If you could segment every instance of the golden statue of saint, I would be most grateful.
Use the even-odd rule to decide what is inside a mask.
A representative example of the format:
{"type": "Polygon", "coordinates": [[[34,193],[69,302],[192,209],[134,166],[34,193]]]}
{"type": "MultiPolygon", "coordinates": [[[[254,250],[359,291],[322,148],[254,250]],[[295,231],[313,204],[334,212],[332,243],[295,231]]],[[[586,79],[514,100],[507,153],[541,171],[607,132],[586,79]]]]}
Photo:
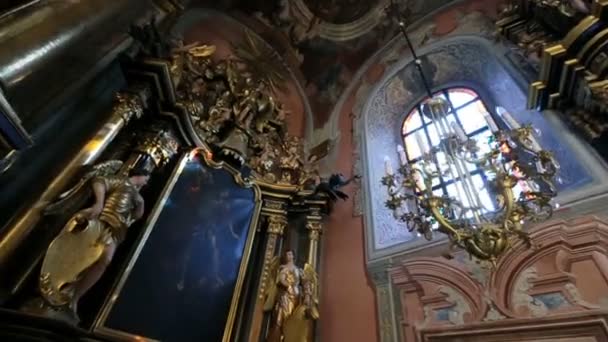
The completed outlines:
{"type": "Polygon", "coordinates": [[[80,299],[102,276],[112,259],[118,244],[122,242],[130,225],[144,215],[144,202],[139,190],[147,183],[150,173],[146,168],[134,168],[124,175],[117,173],[122,165],[122,161],[110,161],[97,166],[82,179],[76,186],[66,193],[55,203],[47,207],[47,213],[65,212],[82,206],[84,202],[94,199],[92,206],[79,211],[70,218],[60,233],[49,246],[42,264],[39,282],[40,291],[43,300],[37,308],[44,314],[50,314],[54,312],[57,317],[74,323],[78,323],[77,304],[80,299]]]}
{"type": "Polygon", "coordinates": [[[264,307],[265,311],[272,311],[272,325],[267,338],[267,342],[305,342],[311,340],[311,321],[319,318],[317,306],[318,301],[317,290],[317,275],[311,265],[306,264],[303,270],[295,265],[293,251],[289,250],[285,254],[285,259],[282,265],[277,257],[272,261],[270,269],[274,279],[266,292],[266,298],[264,307]]]}

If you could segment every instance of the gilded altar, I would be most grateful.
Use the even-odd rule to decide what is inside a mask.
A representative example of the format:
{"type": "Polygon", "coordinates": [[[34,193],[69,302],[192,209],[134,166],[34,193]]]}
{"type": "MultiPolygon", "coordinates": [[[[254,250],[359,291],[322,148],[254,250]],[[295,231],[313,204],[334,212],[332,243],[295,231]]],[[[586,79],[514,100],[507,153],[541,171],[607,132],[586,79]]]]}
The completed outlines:
{"type": "MultiPolygon", "coordinates": [[[[258,68],[256,62],[265,56],[258,37],[248,31],[235,56],[219,57],[213,45],[176,38],[168,34],[181,7],[172,1],[156,1],[155,21],[141,21],[129,30],[130,37],[114,61],[116,72],[123,76],[122,86],[107,102],[103,122],[89,132],[80,149],[61,162],[61,170],[46,183],[39,196],[22,205],[0,233],[1,306],[0,327],[9,323],[20,325],[19,336],[33,338],[42,332],[101,341],[145,340],[157,341],[312,341],[319,314],[319,248],[324,217],[330,212],[332,186],[321,187],[319,172],[302,139],[288,131],[289,111],[281,100],[280,91],[286,75],[258,68]],[[284,264],[281,260],[288,250],[294,257],[284,264]]],[[[11,117],[23,138],[23,144],[6,146],[1,172],[18,172],[28,144],[37,144],[17,118],[11,117]]]]}

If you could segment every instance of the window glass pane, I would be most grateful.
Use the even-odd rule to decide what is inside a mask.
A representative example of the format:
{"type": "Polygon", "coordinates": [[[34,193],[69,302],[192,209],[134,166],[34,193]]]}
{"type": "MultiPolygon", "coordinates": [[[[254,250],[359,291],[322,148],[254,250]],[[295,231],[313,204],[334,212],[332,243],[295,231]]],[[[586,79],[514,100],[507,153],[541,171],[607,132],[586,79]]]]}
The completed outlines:
{"type": "Polygon", "coordinates": [[[486,122],[483,116],[484,111],[485,113],[484,107],[481,103],[481,101],[477,101],[470,104],[457,111],[458,116],[462,124],[462,128],[464,129],[465,133],[469,134],[486,126],[486,122]]]}
{"type": "MultiPolygon", "coordinates": [[[[449,185],[446,188],[449,196],[454,199],[461,203],[464,208],[466,208],[470,207],[469,201],[466,195],[465,194],[464,189],[462,186],[461,182],[457,182],[449,185]]],[[[468,218],[472,217],[472,214],[469,210],[464,217],[468,218]]]]}
{"type": "Polygon", "coordinates": [[[466,168],[469,173],[474,171],[478,170],[478,169],[477,165],[468,162],[464,162],[464,164],[466,168]]]}
{"type": "Polygon", "coordinates": [[[444,192],[442,188],[438,188],[438,189],[433,190],[433,194],[438,197],[440,197],[444,196],[444,192]]]}
{"type": "Polygon", "coordinates": [[[491,151],[490,139],[493,135],[491,131],[489,129],[473,136],[474,137],[471,137],[477,141],[477,147],[479,148],[478,157],[480,157],[487,153],[491,151]]]}
{"type": "Polygon", "coordinates": [[[467,89],[461,88],[453,89],[449,90],[449,97],[452,104],[455,109],[475,99],[477,95],[474,91],[467,89]]]}
{"type": "MultiPolygon", "coordinates": [[[[434,124],[430,124],[427,128],[429,136],[430,137],[432,146],[434,147],[438,145],[440,141],[440,136],[438,133],[434,124]]],[[[428,141],[427,139],[427,143],[428,145],[428,141]]]]}
{"type": "Polygon", "coordinates": [[[483,178],[479,175],[473,175],[472,179],[474,190],[474,195],[477,194],[484,212],[492,211],[496,210],[494,204],[485,185],[483,178]]]}
{"type": "Polygon", "coordinates": [[[450,114],[446,117],[449,127],[451,127],[452,122],[456,122],[456,118],[454,114],[450,114]]]}
{"type": "Polygon", "coordinates": [[[419,114],[418,110],[413,110],[407,117],[407,118],[404,123],[403,128],[403,134],[406,134],[411,132],[411,131],[421,127],[422,125],[421,115],[419,114]]]}
{"type": "MultiPolygon", "coordinates": [[[[449,170],[448,164],[446,158],[445,153],[441,152],[437,152],[435,155],[440,168],[442,173],[442,177],[445,182],[451,181],[452,179],[452,174],[449,170]]],[[[458,177],[456,173],[454,173],[454,177],[458,177]]]]}
{"type": "Polygon", "coordinates": [[[421,152],[415,137],[417,135],[415,134],[411,134],[407,136],[406,136],[404,140],[405,140],[406,153],[409,161],[421,157],[421,152]]]}
{"type": "MultiPolygon", "coordinates": [[[[447,163],[447,157],[444,152],[439,150],[434,154],[437,164],[431,162],[429,171],[436,171],[438,165],[441,172],[441,177],[434,177],[432,181],[433,193],[438,196],[447,195],[462,204],[465,209],[462,213],[457,210],[453,214],[459,217],[470,219],[474,218],[473,210],[466,210],[471,207],[479,207],[480,212],[488,212],[495,211],[495,199],[486,187],[482,171],[477,165],[456,159],[451,163],[447,163]]],[[[488,128],[483,114],[488,112],[485,106],[477,94],[471,90],[458,88],[447,91],[453,106],[458,108],[455,114],[451,112],[446,118],[447,128],[451,131],[452,123],[456,122],[469,137],[476,140],[479,150],[478,158],[490,151],[490,140],[492,133],[488,128]]],[[[438,147],[442,137],[439,125],[420,113],[415,109],[412,116],[408,116],[404,123],[403,131],[405,136],[405,145],[410,161],[421,158],[420,147],[417,142],[416,135],[426,138],[426,144],[430,140],[430,146],[438,147]]],[[[422,161],[418,160],[411,166],[422,168],[422,161]]],[[[435,95],[446,99],[442,92],[435,95]]],[[[424,188],[423,184],[419,181],[419,187],[424,188]]],[[[429,100],[425,99],[423,103],[429,100]]]]}
{"type": "Polygon", "coordinates": [[[515,199],[519,199],[524,189],[525,186],[526,190],[529,190],[529,187],[526,186],[526,184],[521,184],[524,182],[519,182],[514,186],[513,191],[514,189],[514,195],[515,199]],[[523,187],[521,186],[523,185],[523,187]]]}

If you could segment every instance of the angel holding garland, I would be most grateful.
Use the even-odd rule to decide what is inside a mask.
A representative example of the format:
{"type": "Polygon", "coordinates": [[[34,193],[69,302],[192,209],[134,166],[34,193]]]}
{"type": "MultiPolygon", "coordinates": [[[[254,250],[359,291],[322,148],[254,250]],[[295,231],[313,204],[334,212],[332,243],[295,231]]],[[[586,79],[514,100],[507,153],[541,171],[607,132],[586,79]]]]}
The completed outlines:
{"type": "Polygon", "coordinates": [[[318,304],[318,278],[316,272],[310,264],[306,264],[303,269],[296,266],[294,260],[294,251],[289,250],[285,252],[283,264],[277,256],[272,260],[270,268],[271,283],[267,289],[264,307],[264,311],[272,311],[272,325],[268,334],[267,342],[305,342],[311,340],[312,328],[311,321],[319,319],[318,304]]]}

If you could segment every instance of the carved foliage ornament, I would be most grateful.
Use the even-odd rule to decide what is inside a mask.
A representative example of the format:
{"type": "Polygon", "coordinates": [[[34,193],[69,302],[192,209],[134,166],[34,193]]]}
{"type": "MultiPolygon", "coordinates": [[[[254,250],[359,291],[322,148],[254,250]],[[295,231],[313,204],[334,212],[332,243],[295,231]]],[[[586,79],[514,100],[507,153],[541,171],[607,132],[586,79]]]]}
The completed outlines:
{"type": "MultiPolygon", "coordinates": [[[[278,72],[251,67],[264,50],[249,37],[248,44],[256,46],[258,54],[252,53],[246,59],[226,59],[215,62],[211,58],[215,50],[214,46],[198,45],[185,45],[180,41],[171,58],[171,72],[178,99],[187,110],[196,132],[203,141],[219,148],[223,156],[232,159],[241,164],[247,163],[252,168],[254,176],[267,182],[303,186],[316,174],[316,166],[305,161],[303,143],[299,138],[289,135],[286,128],[286,119],[289,113],[273,95],[273,88],[279,87],[285,76],[278,72]]],[[[241,47],[241,56],[247,50],[241,47]]]]}

